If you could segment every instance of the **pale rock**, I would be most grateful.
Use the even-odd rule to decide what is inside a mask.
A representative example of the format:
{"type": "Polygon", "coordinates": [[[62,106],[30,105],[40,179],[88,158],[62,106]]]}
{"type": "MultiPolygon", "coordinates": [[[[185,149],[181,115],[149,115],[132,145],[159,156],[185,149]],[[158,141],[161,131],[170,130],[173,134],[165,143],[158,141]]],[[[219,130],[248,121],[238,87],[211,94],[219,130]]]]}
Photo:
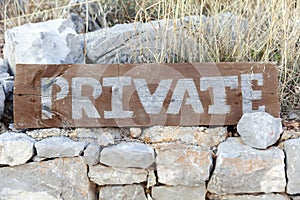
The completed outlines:
{"type": "Polygon", "coordinates": [[[76,140],[86,143],[97,143],[99,136],[103,133],[102,128],[96,129],[98,128],[77,128],[74,130],[76,137],[75,135],[76,140]]]}
{"type": "Polygon", "coordinates": [[[212,160],[212,152],[208,150],[203,150],[198,147],[179,144],[162,144],[154,146],[157,154],[156,162],[157,166],[158,182],[163,184],[170,185],[198,186],[202,184],[209,179],[210,171],[213,165],[212,160]]]}
{"type": "Polygon", "coordinates": [[[86,173],[88,171],[83,159],[84,158],[62,158],[38,163],[34,162],[23,165],[12,167],[6,167],[0,168],[0,193],[1,199],[43,199],[47,200],[62,199],[70,199],[74,200],[91,199],[95,199],[95,193],[93,184],[90,183],[86,173]]]}
{"type": "Polygon", "coordinates": [[[206,188],[204,183],[198,186],[156,186],[152,188],[152,198],[156,200],[205,200],[206,192],[206,188]]]}
{"type": "Polygon", "coordinates": [[[120,128],[78,128],[74,131],[76,134],[76,139],[80,141],[87,142],[99,142],[100,147],[101,146],[105,146],[107,145],[103,145],[105,142],[108,146],[107,142],[106,137],[102,138],[103,135],[108,137],[110,142],[121,139],[121,135],[122,131],[120,128]]]}
{"type": "Polygon", "coordinates": [[[142,130],[139,128],[130,128],[130,136],[133,138],[139,138],[141,136],[142,130]]]}
{"type": "Polygon", "coordinates": [[[8,132],[6,132],[0,135],[0,164],[12,166],[19,165],[26,163],[27,161],[31,159],[34,154],[34,146],[35,140],[27,136],[26,134],[22,133],[8,132]]]}
{"type": "Polygon", "coordinates": [[[96,143],[90,143],[86,148],[84,151],[84,159],[86,164],[91,165],[95,165],[99,163],[100,159],[100,148],[98,144],[96,143]]]}
{"type": "Polygon", "coordinates": [[[216,195],[209,198],[211,200],[289,200],[289,199],[286,195],[278,194],[263,194],[259,195],[224,195],[220,196],[216,195]]]}
{"type": "Polygon", "coordinates": [[[13,73],[15,73],[16,64],[61,64],[84,63],[83,48],[81,41],[77,35],[74,25],[71,20],[63,19],[56,19],[44,22],[36,23],[31,23],[9,29],[5,33],[4,59],[9,65],[13,73]]]}
{"type": "Polygon", "coordinates": [[[99,193],[99,200],[147,200],[145,194],[143,187],[140,185],[126,185],[124,186],[105,186],[100,188],[99,193]]]}
{"type": "Polygon", "coordinates": [[[91,181],[101,186],[102,185],[116,185],[131,184],[145,182],[147,181],[147,171],[143,169],[129,168],[121,168],[109,167],[102,165],[99,164],[94,166],[90,166],[88,175],[91,181]]]}
{"type": "Polygon", "coordinates": [[[242,141],[238,138],[228,138],[225,142],[221,143],[218,147],[217,157],[215,169],[211,178],[208,184],[208,191],[212,193],[218,194],[259,193],[284,192],[286,184],[285,173],[284,154],[282,150],[276,147],[271,148],[267,150],[260,150],[252,148],[242,143],[242,141]]]}
{"type": "Polygon", "coordinates": [[[237,130],[241,137],[244,143],[252,147],[260,149],[265,149],[270,146],[276,143],[278,140],[283,130],[282,129],[281,119],[279,118],[275,118],[269,114],[265,112],[254,112],[252,113],[248,113],[244,114],[238,123],[237,128],[237,130]]]}
{"type": "Polygon", "coordinates": [[[152,186],[156,185],[157,181],[156,183],[156,178],[157,178],[154,172],[154,170],[150,170],[148,173],[147,184],[147,188],[154,187],[152,186]]]}
{"type": "Polygon", "coordinates": [[[145,144],[141,143],[133,142],[122,142],[122,143],[104,148],[101,152],[100,158],[100,162],[106,165],[114,167],[124,167],[143,168],[147,168],[149,167],[155,162],[154,151],[153,149],[145,144]]]}
{"type": "Polygon", "coordinates": [[[107,132],[105,132],[101,134],[98,139],[98,143],[101,147],[105,147],[111,145],[113,145],[115,143],[114,136],[111,134],[107,132]]]}
{"type": "Polygon", "coordinates": [[[72,157],[79,156],[83,151],[85,146],[83,143],[79,142],[72,141],[71,139],[64,137],[49,137],[35,143],[35,147],[37,152],[37,155],[41,157],[51,158],[60,157],[72,157]]]}
{"type": "Polygon", "coordinates": [[[300,196],[290,196],[291,200],[300,200],[300,196]]]}
{"type": "Polygon", "coordinates": [[[292,194],[296,194],[300,193],[300,162],[299,164],[300,156],[300,138],[296,138],[298,139],[291,139],[284,142],[284,150],[286,155],[287,175],[287,193],[292,194]]]}
{"type": "Polygon", "coordinates": [[[160,126],[156,126],[145,129],[142,137],[145,142],[149,143],[153,143],[172,142],[178,141],[182,143],[187,144],[197,145],[211,149],[216,146],[221,142],[222,142],[227,138],[228,134],[226,127],[209,128],[201,127],[176,127],[168,126],[164,127],[160,126]]]}

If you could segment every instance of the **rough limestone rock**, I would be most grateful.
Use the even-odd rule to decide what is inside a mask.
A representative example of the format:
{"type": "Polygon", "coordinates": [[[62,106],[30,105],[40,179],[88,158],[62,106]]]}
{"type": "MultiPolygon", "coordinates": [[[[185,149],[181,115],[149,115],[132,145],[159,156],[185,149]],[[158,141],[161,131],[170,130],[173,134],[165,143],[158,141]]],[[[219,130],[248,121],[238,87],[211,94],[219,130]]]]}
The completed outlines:
{"type": "Polygon", "coordinates": [[[72,138],[76,136],[74,133],[74,131],[68,129],[52,128],[46,128],[44,129],[38,129],[30,130],[26,131],[26,134],[33,138],[37,140],[39,140],[50,137],[57,136],[63,136],[72,138]]]}
{"type": "Polygon", "coordinates": [[[240,134],[242,139],[244,143],[252,147],[260,149],[265,149],[270,146],[276,143],[278,140],[283,130],[282,129],[281,119],[279,118],[275,118],[269,114],[265,112],[256,112],[252,113],[248,113],[244,114],[238,123],[237,128],[238,133],[240,134]]]}
{"type": "Polygon", "coordinates": [[[129,168],[120,168],[108,167],[99,164],[94,166],[90,166],[88,175],[91,181],[92,181],[99,185],[118,185],[129,184],[145,182],[147,181],[147,171],[143,169],[129,168]]]}
{"type": "Polygon", "coordinates": [[[57,19],[39,23],[27,24],[7,30],[5,36],[4,58],[9,65],[13,73],[15,72],[16,63],[41,64],[80,63],[84,63],[83,50],[83,46],[77,34],[74,26],[71,20],[61,19],[57,19]]]}
{"type": "Polygon", "coordinates": [[[115,137],[111,134],[109,132],[105,132],[101,134],[98,138],[98,143],[101,147],[105,147],[111,145],[113,145],[115,142],[115,137]]]}
{"type": "Polygon", "coordinates": [[[7,132],[0,135],[0,164],[13,166],[23,164],[27,162],[33,156],[34,152],[34,146],[35,140],[27,136],[26,134],[22,133],[7,132]]]}
{"type": "Polygon", "coordinates": [[[37,152],[37,155],[41,157],[51,158],[60,157],[73,157],[78,156],[83,152],[84,148],[84,144],[80,142],[76,142],[71,140],[71,139],[64,137],[52,137],[41,140],[35,143],[35,147],[37,152]]]}
{"type": "Polygon", "coordinates": [[[291,194],[295,194],[300,193],[300,161],[299,163],[300,157],[300,138],[296,138],[298,139],[291,139],[284,142],[284,148],[286,155],[287,175],[288,182],[287,185],[287,193],[291,194]]]}
{"type": "Polygon", "coordinates": [[[206,192],[206,188],[204,183],[199,186],[194,186],[190,187],[186,186],[161,186],[153,187],[152,190],[152,195],[153,199],[158,200],[205,200],[206,192]]]}
{"type": "Polygon", "coordinates": [[[139,128],[130,128],[130,136],[133,138],[139,138],[141,136],[142,130],[139,128]]]}
{"type": "MultiPolygon", "coordinates": [[[[105,63],[109,64],[114,63],[134,63],[162,61],[169,59],[189,60],[190,61],[198,59],[202,52],[199,51],[199,44],[195,38],[193,38],[186,27],[197,26],[200,22],[200,17],[198,16],[185,17],[187,18],[165,21],[166,20],[153,21],[146,23],[139,23],[141,22],[126,24],[118,24],[109,28],[103,28],[87,34],[86,36],[87,40],[87,44],[86,48],[87,52],[87,62],[94,63],[105,63]]],[[[205,20],[204,15],[201,20],[205,20]]]]}
{"type": "Polygon", "coordinates": [[[145,194],[143,187],[140,185],[126,185],[124,186],[105,186],[100,188],[99,193],[99,200],[147,200],[145,194]]]}
{"type": "Polygon", "coordinates": [[[220,194],[254,193],[259,193],[284,192],[286,184],[285,175],[284,154],[282,150],[276,147],[265,150],[260,150],[252,148],[242,143],[242,141],[238,138],[228,138],[225,142],[221,143],[218,147],[217,157],[215,169],[211,178],[208,184],[208,189],[211,193],[220,194]]]}
{"type": "Polygon", "coordinates": [[[86,174],[87,168],[84,162],[83,158],[60,158],[62,159],[57,159],[38,163],[34,162],[14,167],[8,167],[0,168],[0,193],[1,199],[43,199],[47,200],[62,199],[72,199],[76,200],[87,199],[91,199],[95,198],[94,196],[93,185],[89,181],[86,174]]]}
{"type": "Polygon", "coordinates": [[[99,163],[100,159],[100,148],[98,144],[96,143],[90,143],[86,148],[84,151],[84,159],[86,164],[91,165],[95,165],[99,163]]]}
{"type": "Polygon", "coordinates": [[[170,185],[174,185],[197,186],[202,185],[209,177],[210,171],[212,167],[212,153],[206,150],[202,150],[196,146],[192,146],[173,144],[162,144],[155,147],[157,155],[156,162],[157,166],[158,182],[163,184],[170,185]]]}
{"type": "Polygon", "coordinates": [[[260,195],[233,195],[213,196],[208,199],[215,200],[289,200],[289,199],[286,195],[276,194],[264,194],[260,195]]]}
{"type": "Polygon", "coordinates": [[[141,143],[133,142],[122,142],[122,143],[104,148],[101,152],[100,161],[103,164],[114,167],[124,167],[143,168],[147,168],[151,166],[155,161],[154,154],[154,150],[150,147],[145,144],[141,143]]]}
{"type": "Polygon", "coordinates": [[[203,147],[207,147],[208,150],[216,146],[227,138],[228,134],[226,127],[211,128],[199,127],[175,127],[169,126],[165,127],[159,126],[156,126],[145,129],[142,137],[145,142],[150,143],[172,142],[177,141],[186,144],[198,145],[203,147]]]}

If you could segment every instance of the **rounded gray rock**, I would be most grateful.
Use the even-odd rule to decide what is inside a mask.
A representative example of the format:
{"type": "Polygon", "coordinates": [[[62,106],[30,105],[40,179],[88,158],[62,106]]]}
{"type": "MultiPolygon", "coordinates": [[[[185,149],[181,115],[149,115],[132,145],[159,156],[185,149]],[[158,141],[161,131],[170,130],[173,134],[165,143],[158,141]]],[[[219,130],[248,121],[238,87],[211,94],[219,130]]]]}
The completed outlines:
{"type": "Polygon", "coordinates": [[[258,149],[265,149],[274,144],[277,142],[283,130],[282,129],[281,119],[279,118],[275,118],[269,114],[265,112],[256,112],[252,113],[248,113],[244,114],[238,123],[237,128],[237,130],[245,144],[258,149]]]}

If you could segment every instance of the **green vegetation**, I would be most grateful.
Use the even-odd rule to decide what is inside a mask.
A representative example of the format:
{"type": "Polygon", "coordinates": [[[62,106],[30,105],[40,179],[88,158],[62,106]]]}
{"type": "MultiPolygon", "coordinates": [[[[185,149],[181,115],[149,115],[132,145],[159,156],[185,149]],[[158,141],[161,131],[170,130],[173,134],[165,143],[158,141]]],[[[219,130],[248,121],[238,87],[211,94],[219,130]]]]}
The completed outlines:
{"type": "MultiPolygon", "coordinates": [[[[86,32],[106,26],[112,26],[119,23],[140,22],[146,22],[151,20],[162,19],[170,20],[177,18],[182,19],[187,16],[202,15],[213,18],[228,13],[232,14],[226,23],[216,20],[208,35],[204,30],[200,22],[200,27],[186,27],[190,36],[197,39],[201,48],[198,53],[192,56],[188,62],[194,61],[201,62],[249,61],[270,62],[274,62],[278,65],[280,84],[280,95],[282,112],[286,112],[292,109],[299,108],[300,104],[299,100],[300,72],[299,66],[300,62],[300,0],[276,0],[272,1],[266,0],[174,0],[152,0],[148,1],[138,0],[133,1],[127,0],[86,0],[81,3],[70,4],[69,1],[47,0],[28,0],[24,1],[18,0],[0,1],[2,10],[0,13],[0,34],[9,28],[30,22],[35,22],[44,21],[55,18],[67,18],[70,10],[79,14],[87,21],[89,17],[98,27],[94,25],[86,23],[86,32]],[[88,15],[81,14],[84,9],[88,15]],[[204,51],[207,56],[202,56],[204,51]]],[[[168,62],[180,62],[181,58],[169,58],[168,62]]],[[[163,60],[156,60],[159,62],[163,60]]]]}

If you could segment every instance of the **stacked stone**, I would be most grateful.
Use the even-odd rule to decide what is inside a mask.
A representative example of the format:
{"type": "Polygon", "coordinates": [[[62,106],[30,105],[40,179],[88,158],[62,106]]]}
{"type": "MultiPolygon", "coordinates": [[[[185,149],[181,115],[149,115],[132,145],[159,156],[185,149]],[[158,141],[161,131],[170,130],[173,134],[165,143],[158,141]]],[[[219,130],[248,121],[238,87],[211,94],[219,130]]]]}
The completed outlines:
{"type": "MultiPolygon", "coordinates": [[[[300,138],[284,141],[279,147],[273,146],[277,141],[280,135],[280,123],[274,118],[265,113],[246,114],[239,123],[238,128],[241,137],[230,137],[225,127],[212,128],[196,127],[151,127],[143,130],[138,128],[122,129],[112,128],[76,129],[72,130],[52,129],[34,130],[23,133],[6,132],[0,135],[0,162],[1,166],[0,171],[0,196],[7,199],[15,197],[22,198],[39,197],[45,199],[55,199],[59,198],[70,199],[162,199],[221,199],[269,199],[282,200],[292,198],[297,199],[300,191],[298,177],[300,170],[299,162],[300,138]],[[253,136],[260,134],[256,131],[264,130],[274,137],[272,144],[265,141],[266,147],[258,149],[245,144],[244,137],[245,133],[243,127],[244,122],[252,127],[253,136]],[[279,132],[268,132],[268,123],[270,129],[279,130],[279,132]],[[259,117],[262,121],[258,125],[256,121],[259,117]],[[280,147],[284,145],[284,152],[280,147]],[[213,153],[217,149],[216,155],[213,153]]],[[[263,138],[261,137],[253,138],[258,140],[255,144],[263,138]]]]}
{"type": "Polygon", "coordinates": [[[55,199],[139,199],[205,199],[206,193],[206,182],[209,178],[213,164],[213,153],[211,149],[227,138],[227,131],[224,127],[210,129],[199,127],[189,127],[185,128],[173,127],[153,127],[142,130],[138,128],[122,129],[78,129],[66,131],[58,129],[48,129],[27,131],[26,133],[6,132],[0,135],[0,165],[0,196],[7,199],[13,198],[26,199],[30,198],[55,199]],[[157,138],[155,133],[162,133],[161,137],[157,138]],[[197,145],[204,141],[206,145],[197,145]]]}

